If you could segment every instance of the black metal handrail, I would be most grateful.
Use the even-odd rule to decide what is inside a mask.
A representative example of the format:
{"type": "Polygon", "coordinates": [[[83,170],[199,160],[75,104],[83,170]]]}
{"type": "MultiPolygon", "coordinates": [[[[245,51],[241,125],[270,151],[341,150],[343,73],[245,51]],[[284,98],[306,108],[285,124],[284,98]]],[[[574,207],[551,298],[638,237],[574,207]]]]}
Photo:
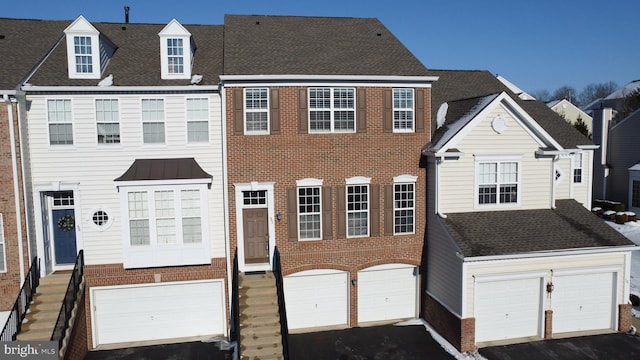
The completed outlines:
{"type": "Polygon", "coordinates": [[[281,266],[281,260],[279,250],[275,246],[273,260],[273,274],[275,276],[279,311],[283,351],[283,356],[284,360],[289,360],[288,335],[289,337],[288,328],[288,324],[286,312],[283,283],[283,278],[281,266]]]}
{"type": "Polygon", "coordinates": [[[15,341],[17,334],[21,331],[21,326],[34,295],[39,284],[40,276],[40,271],[39,260],[36,255],[33,259],[28,273],[25,277],[25,279],[7,320],[0,335],[0,341],[15,341]]]}
{"type": "Polygon", "coordinates": [[[54,329],[51,336],[51,341],[57,341],[59,350],[61,348],[64,339],[64,335],[69,326],[69,321],[77,299],[79,287],[82,282],[83,278],[84,263],[83,250],[80,250],[77,256],[74,267],[61,307],[54,329]]]}
{"type": "Polygon", "coordinates": [[[231,311],[230,337],[230,341],[236,343],[236,350],[238,354],[237,359],[241,358],[240,357],[240,347],[241,343],[240,334],[240,319],[239,296],[239,270],[237,248],[234,255],[233,265],[232,284],[232,302],[230,311],[231,311]]]}

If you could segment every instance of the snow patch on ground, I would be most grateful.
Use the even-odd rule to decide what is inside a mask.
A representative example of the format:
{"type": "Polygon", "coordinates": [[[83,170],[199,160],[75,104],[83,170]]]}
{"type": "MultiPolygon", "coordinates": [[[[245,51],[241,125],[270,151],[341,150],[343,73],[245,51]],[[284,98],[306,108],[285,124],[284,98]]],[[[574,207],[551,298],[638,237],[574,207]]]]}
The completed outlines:
{"type": "MultiPolygon", "coordinates": [[[[612,221],[604,221],[609,225],[637,245],[640,245],[640,221],[631,221],[624,224],[618,224],[612,221]]],[[[640,250],[632,252],[630,280],[630,293],[640,296],[640,250]]],[[[632,311],[634,317],[640,317],[640,307],[635,307],[632,311]]]]}
{"type": "Polygon", "coordinates": [[[413,319],[394,324],[396,326],[423,325],[430,334],[435,341],[439,343],[444,350],[458,360],[488,360],[477,352],[478,351],[471,353],[461,353],[452,345],[448,341],[438,334],[427,322],[422,319],[413,319]]]}

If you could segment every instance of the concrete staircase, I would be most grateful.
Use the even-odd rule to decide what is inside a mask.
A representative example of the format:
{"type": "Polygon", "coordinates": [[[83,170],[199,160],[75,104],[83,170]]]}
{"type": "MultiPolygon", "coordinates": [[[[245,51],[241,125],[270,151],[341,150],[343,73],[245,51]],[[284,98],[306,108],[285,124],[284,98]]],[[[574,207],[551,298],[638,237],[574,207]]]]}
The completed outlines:
{"type": "Polygon", "coordinates": [[[50,275],[41,279],[32,303],[21,327],[21,331],[17,336],[17,340],[22,341],[49,341],[52,335],[71,275],[69,271],[50,275]]]}
{"type": "Polygon", "coordinates": [[[258,274],[239,274],[239,291],[241,360],[272,360],[283,359],[282,339],[275,278],[272,272],[258,274]]]}

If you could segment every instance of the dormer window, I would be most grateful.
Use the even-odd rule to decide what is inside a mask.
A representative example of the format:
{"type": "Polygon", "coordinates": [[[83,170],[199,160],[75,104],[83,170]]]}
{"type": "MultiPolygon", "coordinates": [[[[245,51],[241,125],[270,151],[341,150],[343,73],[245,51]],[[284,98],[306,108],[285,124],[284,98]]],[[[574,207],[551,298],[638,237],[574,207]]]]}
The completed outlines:
{"type": "Polygon", "coordinates": [[[93,73],[93,59],[91,45],[91,37],[87,36],[74,36],[74,47],[76,67],[76,73],[93,73]]]}
{"type": "Polygon", "coordinates": [[[190,79],[191,75],[191,67],[193,60],[193,55],[195,48],[191,39],[191,35],[177,20],[173,19],[159,34],[160,40],[161,74],[162,79],[190,79]]]}
{"type": "Polygon", "coordinates": [[[66,36],[68,69],[68,74],[70,79],[100,79],[102,72],[113,54],[115,50],[115,46],[109,40],[102,36],[98,30],[88,21],[84,17],[80,16],[64,30],[66,36]]]}

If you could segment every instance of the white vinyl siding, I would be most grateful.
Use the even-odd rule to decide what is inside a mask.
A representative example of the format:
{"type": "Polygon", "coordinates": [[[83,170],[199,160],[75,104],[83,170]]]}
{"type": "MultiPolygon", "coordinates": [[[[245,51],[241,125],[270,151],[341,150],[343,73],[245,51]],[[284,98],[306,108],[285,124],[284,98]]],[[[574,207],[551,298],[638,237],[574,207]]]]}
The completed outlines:
{"type": "Polygon", "coordinates": [[[309,89],[309,133],[354,132],[355,132],[355,88],[343,88],[313,87],[309,89]]]}
{"type": "Polygon", "coordinates": [[[474,127],[469,134],[455,146],[465,154],[457,160],[448,160],[439,164],[439,178],[438,182],[439,190],[440,211],[445,214],[449,212],[463,212],[483,210],[497,210],[501,207],[476,207],[477,197],[474,177],[468,175],[474,171],[475,163],[475,155],[509,156],[519,154],[519,199],[518,210],[548,208],[551,201],[552,168],[553,164],[550,159],[536,158],[534,152],[540,149],[540,144],[533,139],[530,134],[517,123],[502,107],[498,107],[474,127]],[[508,121],[508,127],[502,134],[498,134],[491,128],[491,122],[498,114],[508,121]]]}
{"type": "MultiPolygon", "coordinates": [[[[122,175],[135,159],[169,157],[158,153],[157,148],[140,146],[142,136],[140,95],[118,95],[121,135],[120,146],[96,146],[95,95],[72,97],[73,112],[77,119],[74,125],[76,140],[73,147],[50,147],[48,143],[48,131],[45,125],[47,117],[47,97],[36,95],[28,95],[32,102],[25,125],[29,133],[30,160],[33,166],[31,184],[50,184],[53,178],[63,183],[77,183],[81,202],[76,204],[77,214],[88,221],[98,205],[108,213],[114,224],[107,229],[99,229],[94,226],[85,226],[79,236],[85,250],[85,259],[88,264],[106,264],[123,263],[122,229],[124,216],[120,210],[120,196],[113,180],[122,175]]],[[[221,100],[218,93],[198,96],[207,98],[210,111],[210,129],[211,139],[205,149],[186,145],[187,136],[185,124],[185,95],[181,94],[163,96],[166,110],[166,138],[171,157],[182,158],[194,157],[200,166],[207,172],[214,175],[213,182],[207,192],[207,199],[210,216],[202,220],[210,235],[212,257],[221,258],[225,256],[222,177],[215,175],[222,173],[222,138],[221,100]]],[[[38,185],[28,185],[33,193],[37,193],[38,185]]]]}
{"type": "Polygon", "coordinates": [[[189,98],[186,100],[187,114],[187,141],[190,143],[205,143],[209,141],[209,119],[208,98],[189,98]]]}
{"type": "Polygon", "coordinates": [[[49,145],[69,145],[73,144],[73,134],[72,111],[72,104],[70,99],[51,99],[47,101],[49,140],[49,145]]]}
{"type": "Polygon", "coordinates": [[[120,143],[119,107],[117,99],[96,99],[95,103],[96,111],[97,133],[97,142],[100,144],[113,144],[120,143]]]}
{"type": "Polygon", "coordinates": [[[263,135],[269,133],[269,117],[268,88],[246,88],[244,96],[245,100],[244,109],[245,112],[244,117],[244,130],[245,134],[250,134],[263,135]]]}

